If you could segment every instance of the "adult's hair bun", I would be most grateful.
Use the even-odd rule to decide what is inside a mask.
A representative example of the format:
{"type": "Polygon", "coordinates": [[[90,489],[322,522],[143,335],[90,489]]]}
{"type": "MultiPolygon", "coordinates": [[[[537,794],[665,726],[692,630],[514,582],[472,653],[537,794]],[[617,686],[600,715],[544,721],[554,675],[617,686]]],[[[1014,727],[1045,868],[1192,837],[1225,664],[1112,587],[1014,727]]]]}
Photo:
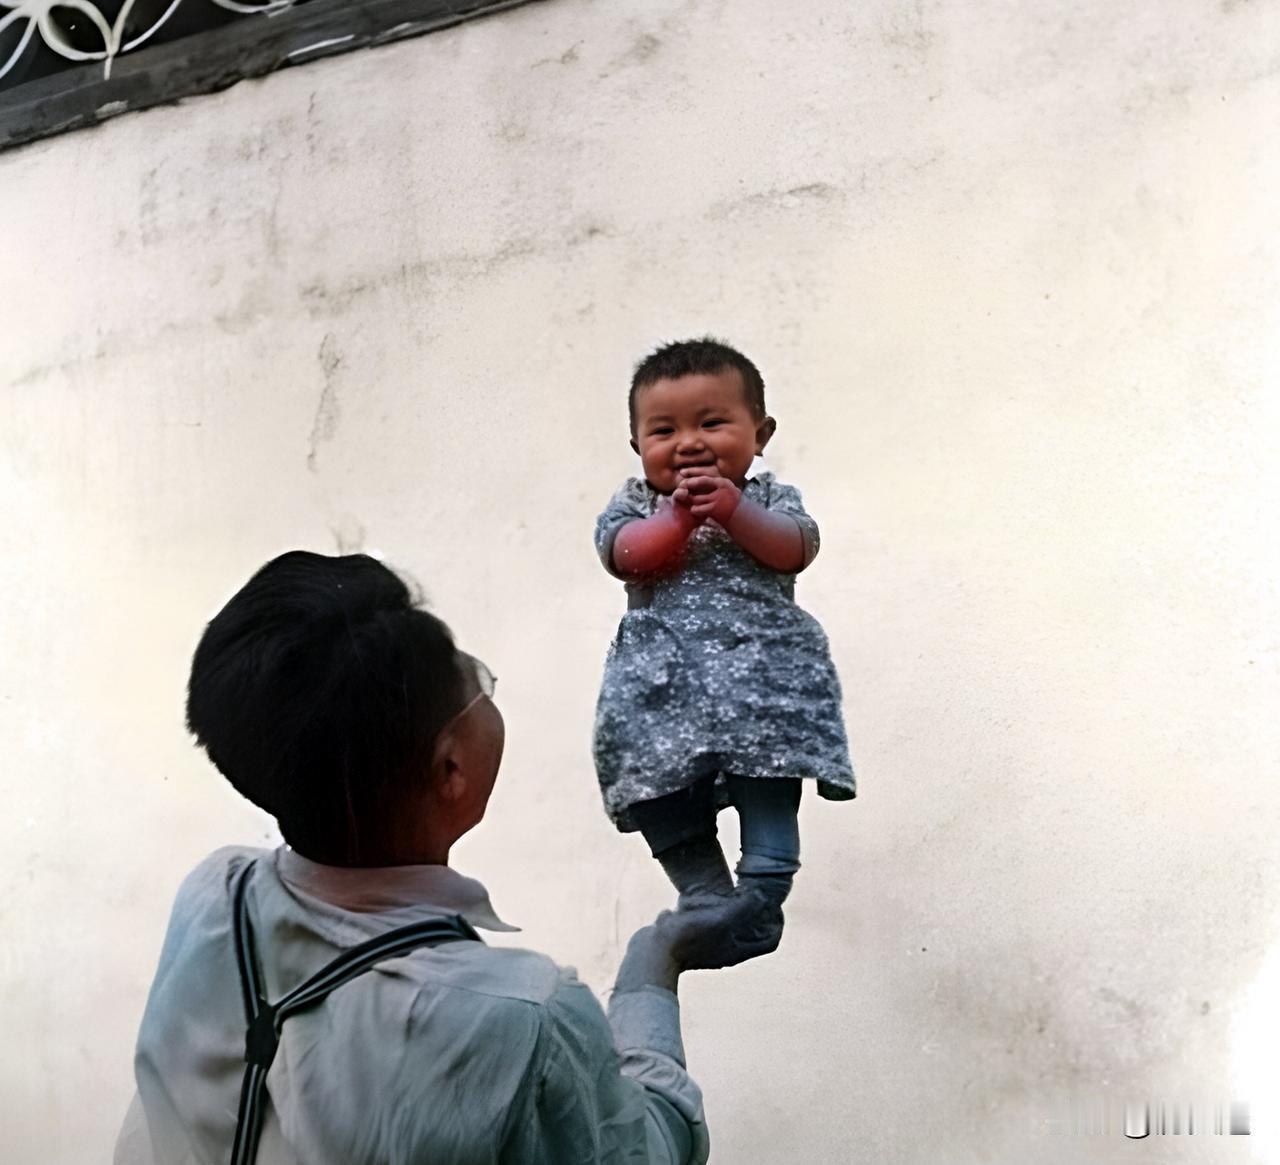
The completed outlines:
{"type": "Polygon", "coordinates": [[[360,622],[380,612],[404,611],[414,607],[413,597],[404,581],[381,562],[365,554],[329,556],[298,550],[281,555],[263,567],[254,580],[279,605],[277,609],[310,623],[337,620],[360,622]]]}

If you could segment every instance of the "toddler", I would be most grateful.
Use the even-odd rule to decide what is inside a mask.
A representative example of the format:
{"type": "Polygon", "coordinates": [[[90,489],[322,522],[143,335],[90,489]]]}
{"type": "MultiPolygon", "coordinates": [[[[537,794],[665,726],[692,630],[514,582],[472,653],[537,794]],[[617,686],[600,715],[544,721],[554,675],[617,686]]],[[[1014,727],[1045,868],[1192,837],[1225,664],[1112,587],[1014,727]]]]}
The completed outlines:
{"type": "Polygon", "coordinates": [[[605,569],[626,582],[628,605],[608,653],[596,714],[593,752],[606,810],[620,831],[639,831],[679,893],[679,909],[708,905],[736,892],[758,893],[774,927],[773,948],[781,934],[781,907],[800,863],[797,813],[803,779],[814,779],[820,796],[837,801],[856,796],[841,709],[841,690],[822,627],[794,602],[794,578],[818,552],[819,534],[796,489],[765,472],[747,478],[755,456],[762,453],[777,425],[765,412],[763,379],[750,359],[708,337],[664,346],[638,364],[630,390],[631,447],[641,458],[643,477],[626,480],[597,520],[594,539],[605,569]],[[742,843],[736,888],[717,838],[716,813],[728,803],[739,813],[742,843]]]}

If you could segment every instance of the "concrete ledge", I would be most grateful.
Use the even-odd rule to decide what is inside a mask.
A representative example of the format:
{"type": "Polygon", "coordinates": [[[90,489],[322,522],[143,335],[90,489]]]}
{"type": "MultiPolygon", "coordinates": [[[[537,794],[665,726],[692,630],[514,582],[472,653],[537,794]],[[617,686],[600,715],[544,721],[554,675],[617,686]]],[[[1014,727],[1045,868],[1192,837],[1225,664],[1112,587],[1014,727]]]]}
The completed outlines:
{"type": "Polygon", "coordinates": [[[0,150],[98,123],[113,116],[227,88],[241,80],[324,57],[439,30],[481,16],[537,1],[533,0],[316,0],[273,16],[248,16],[234,24],[116,57],[106,80],[102,61],[76,67],[0,92],[0,150]]]}

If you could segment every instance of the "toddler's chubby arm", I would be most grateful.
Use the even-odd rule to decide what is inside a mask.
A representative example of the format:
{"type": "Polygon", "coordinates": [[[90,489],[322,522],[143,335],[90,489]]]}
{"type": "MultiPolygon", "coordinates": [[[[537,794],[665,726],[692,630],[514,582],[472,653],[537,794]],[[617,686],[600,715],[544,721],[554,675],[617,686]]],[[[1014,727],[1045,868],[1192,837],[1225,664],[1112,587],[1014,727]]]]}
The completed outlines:
{"type": "Polygon", "coordinates": [[[798,573],[807,565],[805,547],[799,524],[787,514],[771,512],[750,499],[742,498],[724,529],[745,550],[765,566],[777,571],[791,574],[798,573]]]}
{"type": "Polygon", "coordinates": [[[715,519],[742,548],[763,565],[782,573],[799,573],[810,559],[799,522],[788,513],[772,511],[744,496],[733,482],[716,474],[714,470],[696,468],[681,471],[681,484],[674,496],[686,493],[690,499],[690,511],[696,520],[715,519]]]}
{"type": "Polygon", "coordinates": [[[701,519],[694,517],[688,504],[674,501],[662,506],[650,517],[631,520],[618,530],[612,545],[612,564],[616,572],[624,578],[644,576],[661,570],[680,555],[691,531],[701,523],[701,519]]]}

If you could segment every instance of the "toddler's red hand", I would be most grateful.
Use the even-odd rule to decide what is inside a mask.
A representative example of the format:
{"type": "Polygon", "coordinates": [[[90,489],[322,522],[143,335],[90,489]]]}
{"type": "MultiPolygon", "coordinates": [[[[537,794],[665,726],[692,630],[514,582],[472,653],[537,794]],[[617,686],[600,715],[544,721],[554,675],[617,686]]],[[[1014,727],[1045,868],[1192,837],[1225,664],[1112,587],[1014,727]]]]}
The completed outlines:
{"type": "Polygon", "coordinates": [[[731,481],[719,475],[714,468],[695,467],[681,471],[680,487],[690,495],[690,511],[702,520],[713,519],[722,526],[728,523],[741,500],[741,490],[731,481]]]}
{"type": "Polygon", "coordinates": [[[691,509],[693,498],[686,487],[682,484],[678,485],[669,498],[670,508],[680,517],[686,520],[693,526],[701,525],[705,519],[694,515],[691,509]]]}

